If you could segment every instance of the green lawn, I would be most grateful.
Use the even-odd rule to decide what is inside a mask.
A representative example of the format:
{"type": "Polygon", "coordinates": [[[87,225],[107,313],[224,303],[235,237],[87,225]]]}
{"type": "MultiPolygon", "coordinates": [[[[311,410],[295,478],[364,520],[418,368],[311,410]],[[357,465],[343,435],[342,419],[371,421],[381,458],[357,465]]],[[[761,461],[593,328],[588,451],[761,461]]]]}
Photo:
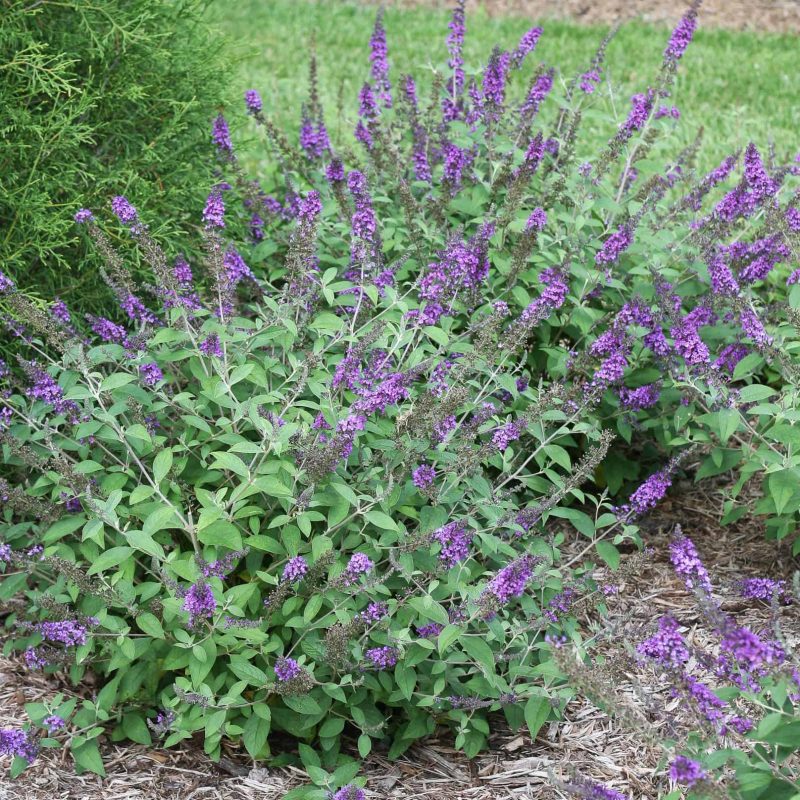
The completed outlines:
{"type": "MultiPolygon", "coordinates": [[[[295,0],[212,0],[210,11],[238,64],[239,83],[232,88],[237,99],[245,88],[259,88],[271,114],[296,136],[300,106],[306,94],[307,46],[313,32],[317,37],[322,95],[334,141],[349,137],[357,104],[357,91],[369,72],[368,43],[376,9],[348,2],[295,0]],[[340,120],[336,110],[340,87],[343,91],[345,119],[340,120]]],[[[795,36],[700,30],[683,60],[673,99],[682,111],[682,140],[691,140],[698,126],[703,125],[706,131],[700,166],[711,167],[730,151],[752,139],[764,147],[773,140],[779,155],[793,155],[799,149],[797,133],[800,121],[796,56],[798,43],[795,36]]],[[[385,19],[393,80],[410,71],[422,85],[434,66],[444,69],[447,56],[445,41],[449,12],[442,10],[388,8],[385,19]]],[[[615,90],[612,101],[623,116],[627,111],[629,94],[645,89],[656,73],[669,29],[629,22],[610,45],[605,65],[615,90]]],[[[545,33],[526,67],[527,76],[539,60],[555,66],[564,81],[587,64],[606,29],[564,22],[544,21],[545,33]]],[[[468,16],[466,54],[470,66],[481,67],[495,43],[509,50],[535,21],[521,18],[496,19],[480,13],[468,16]]],[[[581,148],[588,156],[612,129],[583,130],[581,148]]],[[[245,158],[252,167],[259,156],[254,152],[245,158]]]]}

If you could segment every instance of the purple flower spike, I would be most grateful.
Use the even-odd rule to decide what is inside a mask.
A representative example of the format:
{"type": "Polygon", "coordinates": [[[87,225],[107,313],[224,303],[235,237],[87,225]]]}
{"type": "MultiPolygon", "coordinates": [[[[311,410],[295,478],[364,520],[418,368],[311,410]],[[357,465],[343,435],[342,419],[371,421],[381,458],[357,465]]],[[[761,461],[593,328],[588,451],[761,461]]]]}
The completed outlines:
{"type": "Polygon", "coordinates": [[[698,762],[681,755],[675,758],[670,765],[669,774],[670,779],[676,783],[683,784],[690,788],[706,778],[706,772],[698,762]]]}
{"type": "Polygon", "coordinates": [[[388,52],[382,10],[379,10],[370,42],[371,75],[375,83],[375,88],[382,103],[385,108],[392,108],[391,86],[388,75],[389,67],[387,56],[388,52]]]}
{"type": "Polygon", "coordinates": [[[203,219],[206,229],[213,228],[225,228],[225,223],[224,216],[225,212],[225,208],[222,194],[219,190],[215,189],[208,196],[203,214],[203,219]]]}
{"type": "Polygon", "coordinates": [[[206,356],[210,357],[223,358],[223,351],[218,334],[212,334],[207,337],[199,344],[198,349],[206,356]]]}
{"type": "Polygon", "coordinates": [[[185,594],[182,608],[189,614],[189,620],[190,626],[194,627],[200,619],[212,617],[217,605],[212,589],[207,583],[194,583],[185,594]]]}
{"type": "Polygon", "coordinates": [[[412,474],[412,479],[414,486],[423,490],[429,487],[435,479],[436,475],[435,469],[429,465],[423,464],[416,468],[412,474]]]}
{"type": "Polygon", "coordinates": [[[151,362],[140,365],[139,369],[140,376],[144,385],[149,386],[153,386],[160,381],[164,379],[163,373],[155,362],[151,362]]]}
{"type": "Polygon", "coordinates": [[[469,547],[472,541],[472,536],[464,522],[451,522],[436,531],[433,535],[433,539],[440,544],[441,548],[439,558],[448,568],[452,568],[469,557],[469,547]]]}
{"type": "Polygon", "coordinates": [[[694,5],[685,16],[678,23],[671,36],[664,53],[664,58],[666,62],[676,62],[682,57],[691,41],[697,25],[697,11],[694,5]]]}
{"type": "Polygon", "coordinates": [[[378,669],[388,669],[396,665],[398,660],[398,652],[394,647],[387,646],[368,649],[365,653],[366,658],[371,662],[372,666],[378,669]]]}
{"type": "Polygon", "coordinates": [[[308,573],[308,565],[305,559],[301,556],[297,556],[289,559],[284,568],[282,575],[282,581],[292,583],[302,579],[308,573]]]}
{"type": "Polygon", "coordinates": [[[245,103],[248,113],[254,114],[262,111],[263,106],[261,97],[258,91],[253,89],[250,89],[245,91],[244,95],[245,103]]]}
{"type": "Polygon", "coordinates": [[[344,572],[344,581],[345,585],[350,585],[356,581],[360,576],[368,573],[374,568],[374,564],[370,558],[363,553],[357,552],[352,555],[344,572]]]}
{"type": "Polygon", "coordinates": [[[692,592],[697,588],[710,595],[712,589],[709,575],[701,560],[693,542],[678,529],[675,537],[670,546],[670,559],[676,574],[683,578],[687,589],[692,592]]]}
{"type": "Polygon", "coordinates": [[[19,757],[29,762],[33,761],[38,753],[39,749],[37,744],[29,732],[15,729],[2,729],[0,732],[0,754],[9,755],[19,757]]]}
{"type": "Polygon", "coordinates": [[[129,225],[135,222],[137,218],[137,214],[136,210],[124,196],[115,196],[111,202],[112,211],[123,224],[129,225]]]}
{"type": "Polygon", "coordinates": [[[279,681],[285,683],[301,675],[302,669],[296,660],[291,658],[279,658],[276,662],[274,668],[276,676],[279,681]]]}
{"type": "Polygon", "coordinates": [[[332,797],[332,800],[365,800],[365,794],[363,790],[352,784],[349,784],[338,790],[332,797]]]}
{"type": "Polygon", "coordinates": [[[547,213],[540,207],[536,207],[532,212],[526,222],[525,229],[527,231],[535,230],[542,231],[547,224],[547,213]]]}
{"type": "Polygon", "coordinates": [[[222,114],[219,114],[214,120],[212,124],[212,140],[221,154],[231,154],[233,150],[228,124],[222,114]]]}
{"type": "Polygon", "coordinates": [[[47,729],[50,734],[66,726],[66,721],[62,718],[56,715],[50,715],[44,719],[42,723],[47,729]]]}
{"type": "Polygon", "coordinates": [[[94,221],[94,216],[90,209],[82,208],[77,211],[74,216],[75,222],[79,224],[84,224],[90,221],[94,221]]]}

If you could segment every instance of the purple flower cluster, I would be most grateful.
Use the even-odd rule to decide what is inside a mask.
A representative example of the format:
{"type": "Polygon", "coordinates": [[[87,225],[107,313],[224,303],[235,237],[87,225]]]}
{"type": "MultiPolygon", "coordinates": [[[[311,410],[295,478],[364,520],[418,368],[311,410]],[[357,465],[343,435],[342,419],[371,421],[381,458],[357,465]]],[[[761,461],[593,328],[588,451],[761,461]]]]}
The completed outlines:
{"type": "Polygon", "coordinates": [[[549,94],[553,87],[555,71],[551,69],[538,76],[529,90],[527,95],[519,110],[519,114],[522,119],[528,121],[532,120],[549,94]]]}
{"type": "Polygon", "coordinates": [[[708,267],[712,292],[717,295],[724,296],[726,295],[734,297],[738,296],[741,292],[740,288],[736,279],[721,254],[717,254],[709,260],[708,267]]]}
{"type": "Polygon", "coordinates": [[[536,207],[531,213],[526,221],[525,230],[528,231],[534,230],[541,231],[547,226],[547,213],[540,207],[536,207]]]}
{"type": "Polygon", "coordinates": [[[120,222],[126,225],[130,225],[137,221],[137,211],[124,196],[115,196],[111,202],[111,206],[112,212],[116,215],[120,222]]]}
{"type": "Polygon", "coordinates": [[[522,36],[516,49],[511,56],[511,65],[515,70],[521,67],[527,55],[531,53],[536,47],[540,38],[544,30],[540,27],[535,27],[530,29],[522,36]]]}
{"type": "Polygon", "coordinates": [[[350,585],[354,583],[363,575],[367,574],[374,568],[374,564],[370,558],[364,553],[356,552],[351,556],[343,574],[343,581],[344,585],[350,585]]]}
{"type": "Polygon", "coordinates": [[[230,156],[233,152],[233,147],[227,122],[222,114],[218,114],[212,124],[212,141],[216,146],[220,154],[224,156],[230,156]]]}
{"type": "Polygon", "coordinates": [[[245,103],[248,113],[255,114],[261,112],[263,107],[262,99],[258,91],[254,89],[245,90],[244,97],[245,103]]]}
{"type": "Polygon", "coordinates": [[[88,630],[86,626],[74,620],[63,620],[59,621],[50,621],[38,623],[32,626],[31,630],[40,634],[45,641],[62,644],[68,647],[82,645],[86,643],[88,630]]]}
{"type": "Polygon", "coordinates": [[[62,299],[56,298],[50,308],[50,312],[53,317],[64,325],[69,325],[71,322],[71,316],[67,306],[62,299]]]}
{"type": "Polygon", "coordinates": [[[289,559],[284,567],[281,580],[284,582],[293,583],[302,579],[308,572],[308,565],[305,559],[301,556],[296,556],[289,559]]]}
{"type": "Polygon", "coordinates": [[[58,715],[49,715],[43,719],[42,723],[47,729],[50,735],[66,726],[66,721],[58,715]]]}
{"type": "Polygon", "coordinates": [[[322,119],[314,120],[305,107],[302,111],[299,139],[300,146],[310,160],[319,161],[331,147],[327,129],[322,119]]]}
{"type": "Polygon", "coordinates": [[[608,266],[616,263],[622,253],[629,248],[633,240],[633,232],[630,225],[625,224],[620,226],[603,244],[601,248],[595,255],[595,263],[599,266],[608,266]]]}
{"type": "Polygon", "coordinates": [[[225,211],[224,201],[221,191],[214,189],[208,196],[203,213],[203,221],[206,228],[225,228],[225,223],[224,217],[225,211]]]}
{"type": "Polygon", "coordinates": [[[658,626],[658,632],[638,645],[637,652],[641,655],[651,659],[663,666],[681,666],[689,660],[690,653],[683,637],[678,630],[678,624],[675,619],[670,616],[666,616],[659,619],[658,626]]]}
{"type": "Polygon", "coordinates": [[[199,343],[198,348],[200,352],[209,357],[222,358],[224,354],[218,334],[211,334],[199,343]]]}
{"type": "Polygon", "coordinates": [[[501,605],[506,603],[513,598],[521,595],[524,591],[527,584],[533,576],[535,567],[538,561],[535,557],[526,554],[500,570],[497,574],[489,583],[486,591],[493,596],[501,605]]]}
{"type": "Polygon", "coordinates": [[[30,732],[16,729],[0,729],[0,754],[18,757],[30,762],[34,760],[39,752],[39,748],[37,743],[30,732]]]}
{"type": "Polygon", "coordinates": [[[420,297],[426,304],[423,310],[408,313],[424,325],[434,325],[444,316],[452,313],[453,305],[463,293],[474,293],[489,274],[489,261],[487,256],[488,242],[494,232],[494,225],[489,223],[483,225],[475,235],[466,242],[452,240],[440,255],[440,261],[429,264],[425,273],[419,282],[420,297]]]}
{"type": "Polygon", "coordinates": [[[678,755],[671,763],[669,770],[669,776],[672,781],[676,783],[685,785],[691,788],[706,778],[706,772],[698,762],[681,755],[678,755]]]}
{"type": "Polygon", "coordinates": [[[290,681],[299,676],[303,670],[295,659],[287,657],[282,657],[276,660],[274,667],[274,671],[277,678],[280,682],[285,683],[290,681]]]}
{"type": "Polygon", "coordinates": [[[153,386],[164,379],[164,375],[158,365],[154,362],[151,362],[140,365],[139,372],[142,383],[146,386],[153,386]]]}
{"type": "Polygon", "coordinates": [[[387,55],[388,54],[385,29],[383,25],[383,13],[379,10],[370,43],[371,76],[374,82],[375,89],[384,108],[392,108],[391,84],[389,78],[389,67],[387,55]]]}
{"type": "Polygon", "coordinates": [[[56,414],[66,414],[72,419],[76,419],[78,408],[75,402],[64,398],[64,392],[62,388],[52,376],[34,362],[26,362],[26,372],[33,383],[25,390],[25,394],[32,400],[40,400],[45,403],[51,405],[56,414]]]}
{"type": "Polygon", "coordinates": [[[623,387],[618,390],[621,405],[625,408],[631,411],[640,411],[655,406],[659,400],[660,394],[660,387],[658,383],[644,385],[633,389],[623,387]]]}
{"type": "Polygon", "coordinates": [[[596,88],[600,83],[602,78],[598,69],[593,69],[582,74],[580,79],[579,86],[581,90],[586,94],[593,94],[596,88]]]}
{"type": "Polygon", "coordinates": [[[761,600],[767,602],[771,602],[775,596],[780,600],[786,596],[785,581],[766,578],[751,578],[747,579],[743,579],[739,584],[738,588],[740,596],[744,598],[761,600]]]}
{"type": "Polygon", "coordinates": [[[433,540],[439,543],[441,547],[439,558],[448,568],[452,568],[469,557],[469,548],[472,541],[472,535],[465,522],[451,522],[440,528],[432,534],[433,540]]]}
{"type": "Polygon", "coordinates": [[[426,464],[422,464],[415,469],[412,474],[412,483],[419,489],[424,490],[430,487],[435,480],[436,474],[434,467],[426,464]]]}
{"type": "Polygon", "coordinates": [[[701,560],[693,542],[678,529],[675,536],[670,544],[670,559],[676,574],[683,578],[687,589],[691,591],[699,590],[707,594],[711,594],[712,588],[709,575],[701,560]]]}
{"type": "Polygon", "coordinates": [[[635,518],[643,515],[652,509],[662,500],[672,483],[672,469],[668,467],[658,471],[649,476],[631,495],[627,504],[617,510],[621,517],[635,518]]]}
{"type": "Polygon", "coordinates": [[[620,128],[620,134],[626,138],[630,138],[635,132],[643,129],[652,112],[654,99],[655,94],[651,88],[645,93],[640,93],[636,94],[631,97],[631,109],[627,118],[620,128]]]}
{"type": "Polygon", "coordinates": [[[682,57],[691,41],[697,25],[697,14],[694,6],[679,22],[675,28],[665,49],[664,54],[664,58],[666,62],[676,62],[682,57]]]}
{"type": "Polygon", "coordinates": [[[216,577],[223,579],[232,571],[237,561],[248,554],[249,549],[245,549],[233,551],[225,555],[222,559],[218,559],[211,562],[206,562],[198,557],[197,561],[200,567],[201,573],[205,578],[216,577]]]}
{"type": "Polygon", "coordinates": [[[384,646],[369,649],[365,651],[365,656],[374,668],[379,669],[389,669],[397,664],[399,655],[396,648],[389,646],[384,646]]]}
{"type": "Polygon", "coordinates": [[[217,602],[214,596],[212,588],[206,582],[197,582],[191,586],[185,594],[182,609],[189,614],[189,623],[191,627],[196,627],[203,618],[211,618],[217,607],[217,602]]]}
{"type": "Polygon", "coordinates": [[[331,800],[365,800],[365,794],[363,790],[352,784],[348,784],[333,794],[331,800]]]}
{"type": "Polygon", "coordinates": [[[495,48],[484,71],[480,99],[481,112],[484,120],[496,122],[502,115],[505,103],[506,83],[508,70],[510,63],[510,55],[495,48]]]}

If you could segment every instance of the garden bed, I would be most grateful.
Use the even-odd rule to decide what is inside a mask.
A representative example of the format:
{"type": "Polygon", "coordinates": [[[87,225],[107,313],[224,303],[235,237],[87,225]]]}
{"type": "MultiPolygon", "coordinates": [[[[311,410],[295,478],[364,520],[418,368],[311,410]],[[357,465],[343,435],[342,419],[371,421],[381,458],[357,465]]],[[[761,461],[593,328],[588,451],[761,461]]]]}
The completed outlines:
{"type": "MultiPolygon", "coordinates": [[[[655,799],[665,787],[658,754],[634,732],[624,730],[584,698],[570,702],[565,721],[547,723],[533,743],[525,730],[513,734],[497,717],[490,750],[471,761],[453,749],[451,736],[430,739],[392,762],[375,752],[364,762],[367,800],[382,798],[446,800],[553,800],[567,797],[552,781],[569,777],[568,769],[644,800],[655,799]]],[[[695,601],[672,571],[668,554],[669,530],[680,521],[713,572],[715,593],[742,623],[759,630],[770,623],[768,606],[738,600],[731,589],[741,577],[771,576],[790,580],[798,564],[789,546],[765,545],[762,527],[750,516],[727,528],[719,524],[722,494],[686,484],[650,518],[645,536],[652,553],[641,561],[639,572],[625,579],[604,620],[593,614],[585,622],[609,633],[598,651],[615,658],[613,631],[624,625],[628,636],[636,641],[659,614],[671,613],[696,636],[699,621],[695,601]]],[[[76,774],[65,750],[45,751],[20,779],[6,784],[1,800],[158,800],[172,799],[278,800],[290,789],[308,782],[301,770],[288,767],[273,769],[255,766],[243,749],[229,748],[218,765],[190,744],[165,751],[139,745],[106,742],[102,748],[108,778],[76,774]]],[[[64,676],[29,672],[20,659],[0,659],[0,727],[26,724],[25,703],[50,698],[55,691],[74,692],[64,676]]],[[[782,625],[790,646],[800,641],[800,621],[791,606],[782,613],[782,625]]],[[[637,700],[637,687],[650,681],[644,670],[619,687],[624,695],[637,700]]],[[[669,698],[666,688],[653,698],[664,702],[677,714],[682,701],[669,698]]],[[[84,684],[76,691],[91,696],[93,686],[84,684]]],[[[576,539],[573,546],[578,553],[584,543],[576,539]]]]}

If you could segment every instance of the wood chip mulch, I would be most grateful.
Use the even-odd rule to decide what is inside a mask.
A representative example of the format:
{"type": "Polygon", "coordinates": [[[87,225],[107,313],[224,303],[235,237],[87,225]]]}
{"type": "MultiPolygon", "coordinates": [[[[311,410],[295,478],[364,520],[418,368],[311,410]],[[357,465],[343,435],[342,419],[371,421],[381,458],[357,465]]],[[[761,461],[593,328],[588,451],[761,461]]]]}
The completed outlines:
{"type": "MultiPolygon", "coordinates": [[[[467,10],[484,10],[491,16],[515,16],[538,20],[549,18],[569,19],[586,24],[612,24],[618,21],[640,20],[647,23],[674,25],[687,9],[689,0],[467,0],[467,10]]],[[[702,28],[718,28],[779,33],[800,33],[800,2],[796,0],[704,0],[699,13],[699,22],[702,28]]],[[[388,0],[389,5],[406,6],[425,6],[448,9],[454,6],[452,0],[388,0]]],[[[373,3],[385,5],[387,0],[369,0],[373,3]]]]}
{"type": "MultiPolygon", "coordinates": [[[[634,731],[626,730],[587,700],[579,697],[569,703],[563,722],[546,724],[533,743],[526,732],[514,733],[497,717],[488,750],[471,761],[452,748],[452,737],[443,732],[391,762],[378,751],[365,761],[361,774],[367,777],[367,800],[559,800],[568,796],[558,786],[572,771],[643,800],[653,800],[667,791],[661,754],[634,731]]],[[[760,522],[749,516],[730,526],[719,525],[723,499],[721,491],[687,485],[677,490],[646,523],[645,541],[653,550],[647,558],[636,557],[637,570],[625,577],[617,596],[609,600],[609,615],[603,620],[587,612],[586,624],[596,629],[599,651],[611,660],[619,655],[619,632],[636,641],[651,631],[658,616],[670,612],[687,630],[687,637],[701,640],[705,634],[694,600],[671,570],[668,557],[669,532],[678,521],[695,543],[713,578],[716,596],[739,620],[759,631],[769,627],[770,610],[766,605],[737,600],[734,589],[736,581],[744,577],[790,578],[800,566],[788,543],[766,542],[760,522]]],[[[279,800],[291,788],[305,783],[302,771],[292,767],[270,768],[255,764],[243,750],[229,749],[219,764],[213,763],[192,743],[167,751],[140,745],[102,742],[107,778],[75,774],[69,757],[63,750],[48,750],[15,782],[0,775],[0,800],[279,800]]],[[[27,723],[23,704],[52,697],[55,692],[91,694],[91,687],[70,687],[64,676],[28,672],[19,659],[0,658],[0,727],[18,727],[27,723]]],[[[667,687],[653,687],[654,675],[625,661],[629,670],[614,688],[634,704],[641,702],[642,686],[650,686],[649,700],[681,716],[680,702],[670,696],[667,687]]],[[[791,645],[800,641],[800,615],[794,605],[781,610],[781,623],[791,645]]],[[[578,554],[587,541],[576,536],[569,546],[578,554]]],[[[613,572],[597,576],[614,581],[613,572]]]]}

